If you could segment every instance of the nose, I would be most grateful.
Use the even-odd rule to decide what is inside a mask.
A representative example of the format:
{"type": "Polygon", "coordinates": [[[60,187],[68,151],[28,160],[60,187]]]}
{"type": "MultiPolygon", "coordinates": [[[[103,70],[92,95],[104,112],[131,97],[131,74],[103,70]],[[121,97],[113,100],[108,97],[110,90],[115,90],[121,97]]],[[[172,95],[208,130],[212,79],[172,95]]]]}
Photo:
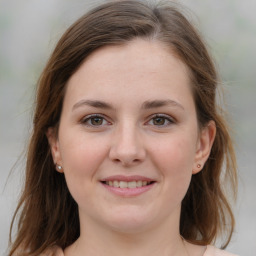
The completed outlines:
{"type": "Polygon", "coordinates": [[[109,158],[113,161],[117,163],[119,163],[123,166],[127,167],[136,165],[144,161],[146,156],[146,151],[143,144],[143,140],[141,135],[140,134],[140,133],[136,127],[130,127],[133,125],[128,125],[126,126],[120,127],[116,130],[114,135],[112,139],[111,146],[109,154],[109,158]]]}

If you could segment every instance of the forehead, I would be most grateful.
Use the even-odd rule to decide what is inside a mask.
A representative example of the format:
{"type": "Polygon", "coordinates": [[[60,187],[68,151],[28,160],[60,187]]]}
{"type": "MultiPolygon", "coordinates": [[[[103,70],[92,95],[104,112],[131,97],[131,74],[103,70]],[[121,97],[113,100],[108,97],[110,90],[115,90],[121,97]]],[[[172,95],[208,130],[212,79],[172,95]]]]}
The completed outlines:
{"type": "MultiPolygon", "coordinates": [[[[137,38],[125,43],[120,45],[111,45],[100,48],[93,52],[85,59],[84,63],[88,69],[90,65],[93,68],[104,68],[104,66],[107,68],[115,67],[120,69],[123,68],[128,71],[135,69],[142,66],[145,71],[157,71],[160,67],[168,62],[174,67],[179,67],[185,74],[189,71],[187,67],[178,57],[173,48],[162,42],[157,40],[148,40],[140,38],[137,38]]],[[[171,68],[169,71],[171,72],[171,68]]]]}
{"type": "Polygon", "coordinates": [[[90,55],[88,57],[76,72],[71,77],[67,85],[67,94],[72,93],[74,97],[79,98],[81,95],[88,96],[98,96],[111,93],[118,96],[118,94],[126,94],[132,96],[140,92],[146,96],[150,97],[155,94],[161,94],[168,93],[172,88],[172,93],[179,91],[185,89],[190,89],[190,85],[189,72],[187,66],[178,58],[173,53],[171,49],[162,43],[157,41],[152,41],[140,39],[136,39],[123,45],[107,46],[97,50],[90,55]]]}

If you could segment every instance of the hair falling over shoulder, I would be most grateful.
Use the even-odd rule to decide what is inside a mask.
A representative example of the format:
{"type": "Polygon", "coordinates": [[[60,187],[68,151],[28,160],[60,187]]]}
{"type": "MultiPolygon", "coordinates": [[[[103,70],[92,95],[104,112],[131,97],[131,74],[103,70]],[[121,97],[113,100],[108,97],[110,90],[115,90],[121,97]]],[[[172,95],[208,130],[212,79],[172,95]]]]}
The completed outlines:
{"type": "Polygon", "coordinates": [[[80,235],[78,211],[78,207],[68,190],[64,176],[56,171],[52,158],[46,134],[49,127],[53,127],[57,134],[67,80],[72,76],[87,57],[96,50],[107,45],[119,45],[124,44],[136,38],[142,38],[146,40],[158,40],[168,46],[189,69],[191,77],[191,83],[199,125],[204,128],[212,119],[218,128],[211,153],[202,171],[194,175],[187,193],[182,203],[180,227],[180,233],[184,238],[192,243],[204,245],[212,243],[221,235],[223,243],[223,247],[227,246],[231,238],[235,223],[229,197],[236,194],[237,181],[236,176],[236,159],[225,117],[216,102],[216,92],[219,86],[218,77],[212,60],[201,37],[195,28],[182,13],[182,8],[169,1],[161,2],[157,4],[148,4],[141,1],[124,1],[110,1],[95,8],[80,18],[63,34],[43,71],[38,83],[33,128],[27,154],[25,185],[12,221],[10,236],[10,247],[9,256],[26,256],[39,255],[49,248],[56,245],[64,249],[75,241],[80,235]],[[12,241],[12,228],[17,223],[17,233],[12,241]]]}

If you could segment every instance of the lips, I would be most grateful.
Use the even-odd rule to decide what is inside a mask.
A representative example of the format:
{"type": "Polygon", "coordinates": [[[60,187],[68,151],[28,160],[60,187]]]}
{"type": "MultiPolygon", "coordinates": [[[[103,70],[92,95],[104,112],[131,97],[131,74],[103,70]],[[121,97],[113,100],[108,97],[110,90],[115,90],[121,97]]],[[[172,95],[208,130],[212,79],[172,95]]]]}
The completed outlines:
{"type": "Polygon", "coordinates": [[[129,176],[117,175],[115,176],[111,176],[101,180],[101,182],[108,190],[117,195],[122,196],[134,196],[139,195],[151,189],[156,182],[156,181],[147,177],[139,176],[129,176]]]}
{"type": "Polygon", "coordinates": [[[153,183],[153,180],[152,182],[144,181],[138,180],[140,181],[130,181],[130,182],[114,180],[115,181],[103,181],[103,183],[107,185],[112,187],[125,188],[136,188],[146,186],[153,183]]]}

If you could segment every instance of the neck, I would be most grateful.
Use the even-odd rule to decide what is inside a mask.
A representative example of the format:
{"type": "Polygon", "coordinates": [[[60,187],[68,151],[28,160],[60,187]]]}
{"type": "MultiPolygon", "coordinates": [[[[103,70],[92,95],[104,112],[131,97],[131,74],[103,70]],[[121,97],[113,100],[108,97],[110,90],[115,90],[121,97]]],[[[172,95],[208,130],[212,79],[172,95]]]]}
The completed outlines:
{"type": "Polygon", "coordinates": [[[137,256],[145,255],[149,256],[158,255],[164,256],[177,255],[187,255],[187,253],[179,233],[179,217],[175,220],[171,219],[167,222],[157,225],[157,227],[151,227],[139,232],[132,232],[126,233],[107,228],[96,222],[95,224],[92,220],[85,220],[81,217],[81,230],[79,239],[65,251],[65,256],[73,255],[75,256],[86,255],[95,256],[102,255],[106,256],[119,255],[126,256],[130,255],[137,256]]]}

